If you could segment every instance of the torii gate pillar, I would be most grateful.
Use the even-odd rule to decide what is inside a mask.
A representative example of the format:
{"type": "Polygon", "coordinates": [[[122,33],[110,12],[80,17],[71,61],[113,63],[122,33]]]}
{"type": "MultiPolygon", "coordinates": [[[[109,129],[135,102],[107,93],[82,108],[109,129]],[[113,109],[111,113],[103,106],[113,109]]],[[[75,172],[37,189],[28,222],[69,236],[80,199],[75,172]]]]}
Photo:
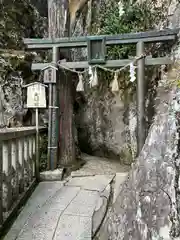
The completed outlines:
{"type": "MultiPolygon", "coordinates": [[[[137,156],[139,155],[142,149],[145,142],[146,137],[145,114],[145,58],[142,58],[138,60],[137,65],[137,88],[136,92],[137,96],[137,156]]],[[[145,42],[141,41],[137,43],[137,56],[140,56],[144,54],[144,43],[145,42]]]]}

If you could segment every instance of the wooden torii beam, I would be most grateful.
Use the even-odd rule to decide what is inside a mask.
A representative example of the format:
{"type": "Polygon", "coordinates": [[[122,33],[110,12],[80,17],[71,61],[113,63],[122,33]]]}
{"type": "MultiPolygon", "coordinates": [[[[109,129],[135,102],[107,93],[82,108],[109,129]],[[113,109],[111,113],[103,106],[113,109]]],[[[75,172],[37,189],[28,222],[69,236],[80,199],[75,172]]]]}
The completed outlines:
{"type": "MultiPolygon", "coordinates": [[[[27,50],[38,50],[60,48],[84,48],[88,47],[88,41],[89,39],[93,40],[104,39],[105,45],[106,46],[120,45],[127,44],[137,44],[137,56],[141,56],[144,52],[144,43],[170,42],[175,42],[180,29],[166,29],[159,31],[151,31],[147,32],[133,33],[114,35],[92,36],[85,36],[73,38],[60,38],[50,39],[46,38],[42,39],[24,39],[24,42],[26,45],[27,50]]],[[[150,56],[146,56],[148,57],[138,60],[137,65],[138,69],[137,71],[138,75],[137,80],[137,105],[138,139],[138,153],[140,153],[145,141],[145,106],[144,99],[145,101],[144,90],[144,71],[145,65],[169,65],[173,63],[172,59],[168,57],[161,57],[153,58],[150,56]]],[[[109,60],[105,61],[104,67],[115,68],[122,67],[126,65],[132,61],[131,59],[127,59],[123,60],[121,59],[119,60],[109,60]]],[[[76,62],[66,62],[62,64],[67,68],[76,69],[88,68],[90,62],[86,61],[82,61],[76,62]]],[[[32,70],[41,70],[52,63],[32,63],[32,70]]]]}
{"type": "MultiPolygon", "coordinates": [[[[51,39],[47,38],[41,39],[24,39],[24,43],[26,44],[27,50],[34,50],[51,49],[54,47],[63,48],[78,48],[87,47],[87,42],[89,38],[96,40],[100,37],[105,39],[105,45],[108,46],[126,44],[136,44],[141,41],[145,43],[152,43],[163,42],[174,41],[176,40],[179,29],[166,29],[166,30],[135,33],[115,35],[111,36],[107,35],[95,36],[91,36],[72,38],[61,38],[51,39]]],[[[167,57],[154,58],[146,56],[145,65],[160,65],[169,64],[173,63],[171,59],[167,57]]],[[[126,59],[124,60],[107,60],[104,67],[115,68],[121,67],[126,65],[132,60],[126,59]]],[[[88,61],[77,61],[73,62],[69,62],[63,63],[65,67],[73,69],[74,68],[76,69],[87,68],[89,65],[88,61]]],[[[51,63],[32,63],[32,70],[41,70],[51,63]]]]}
{"type": "Polygon", "coordinates": [[[23,42],[27,45],[27,49],[51,49],[52,47],[67,48],[78,48],[87,47],[87,40],[90,38],[95,40],[100,38],[104,38],[106,42],[106,46],[114,45],[131,44],[135,44],[139,42],[140,41],[142,41],[146,43],[153,43],[158,42],[175,40],[177,35],[179,31],[179,29],[164,29],[166,30],[157,31],[153,31],[134,33],[123,34],[113,35],[105,35],[89,36],[85,36],[69,38],[59,38],[51,39],[47,38],[41,39],[31,39],[25,38],[23,42]]]}

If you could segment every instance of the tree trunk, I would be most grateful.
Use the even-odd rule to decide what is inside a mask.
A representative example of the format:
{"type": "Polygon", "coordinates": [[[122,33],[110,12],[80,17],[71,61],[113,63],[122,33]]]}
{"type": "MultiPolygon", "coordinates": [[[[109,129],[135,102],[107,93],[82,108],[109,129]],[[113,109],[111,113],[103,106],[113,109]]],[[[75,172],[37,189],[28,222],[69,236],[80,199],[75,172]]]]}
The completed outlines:
{"type": "Polygon", "coordinates": [[[59,144],[59,149],[60,165],[67,166],[67,165],[71,165],[75,160],[75,147],[73,125],[73,107],[72,86],[71,78],[70,80],[68,74],[63,76],[63,73],[61,79],[61,84],[59,85],[60,109],[60,114],[59,137],[60,135],[59,144]]]}
{"type": "MultiPolygon", "coordinates": [[[[64,166],[71,165],[75,160],[75,147],[73,129],[73,102],[72,89],[73,85],[71,76],[68,72],[60,71],[59,77],[57,85],[58,85],[59,113],[58,122],[59,127],[58,152],[58,165],[64,166]]],[[[63,37],[68,35],[69,29],[68,5],[68,0],[49,0],[48,3],[49,30],[49,38],[58,38],[63,37]]],[[[62,51],[64,55],[65,52],[66,59],[69,55],[69,52],[62,51]]],[[[62,59],[62,55],[60,53],[61,57],[62,59]]]]}

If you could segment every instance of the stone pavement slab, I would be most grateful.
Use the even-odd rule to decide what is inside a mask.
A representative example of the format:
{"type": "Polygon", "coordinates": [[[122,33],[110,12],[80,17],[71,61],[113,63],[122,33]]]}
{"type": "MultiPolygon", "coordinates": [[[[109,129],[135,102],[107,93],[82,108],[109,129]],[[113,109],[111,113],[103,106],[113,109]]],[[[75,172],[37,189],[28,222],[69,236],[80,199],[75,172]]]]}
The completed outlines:
{"type": "Polygon", "coordinates": [[[76,197],[80,190],[80,187],[73,187],[65,186],[58,191],[56,191],[56,192],[51,199],[49,199],[50,204],[52,205],[57,203],[61,204],[62,207],[67,206],[67,203],[71,203],[69,202],[76,197]]]}
{"type": "Polygon", "coordinates": [[[16,220],[7,234],[4,238],[4,240],[12,240],[16,239],[16,238],[26,222],[33,214],[34,213],[44,205],[46,201],[50,198],[55,194],[57,190],[61,189],[63,187],[63,183],[61,182],[43,182],[38,185],[33,193],[24,207],[16,220]]]}
{"type": "MultiPolygon", "coordinates": [[[[70,178],[64,182],[44,182],[39,184],[10,230],[4,240],[88,240],[92,239],[92,234],[94,234],[100,225],[108,207],[108,200],[110,196],[111,188],[110,182],[111,183],[115,176],[115,175],[98,175],[85,177],[78,177],[70,178]]],[[[121,174],[121,178],[116,175],[117,181],[117,190],[122,178],[124,179],[125,174],[121,174]]]]}
{"type": "Polygon", "coordinates": [[[100,197],[98,192],[93,191],[81,190],[78,194],[73,200],[67,208],[64,213],[64,214],[71,215],[83,216],[88,217],[92,217],[96,204],[99,198],[100,197]]]}
{"type": "Polygon", "coordinates": [[[68,206],[78,193],[80,189],[80,188],[76,187],[70,188],[72,187],[63,187],[63,188],[56,192],[54,196],[50,199],[35,213],[30,217],[24,226],[19,235],[17,239],[17,240],[21,240],[25,239],[30,240],[49,240],[53,239],[53,236],[60,217],[63,212],[68,206]]]}
{"type": "Polygon", "coordinates": [[[56,204],[56,208],[53,207],[53,209],[45,207],[44,209],[44,207],[30,218],[21,231],[18,237],[17,236],[17,240],[51,240],[53,237],[54,232],[56,228],[58,220],[62,212],[62,210],[58,210],[58,206],[56,204]]]}
{"type": "Polygon", "coordinates": [[[90,217],[86,217],[69,215],[62,215],[62,216],[59,221],[53,240],[90,240],[92,239],[91,234],[92,224],[92,220],[90,217]]]}
{"type": "Polygon", "coordinates": [[[82,177],[77,177],[69,179],[69,181],[64,185],[69,186],[78,186],[85,190],[97,191],[102,192],[106,187],[113,179],[115,175],[98,175],[94,176],[82,177]]]}

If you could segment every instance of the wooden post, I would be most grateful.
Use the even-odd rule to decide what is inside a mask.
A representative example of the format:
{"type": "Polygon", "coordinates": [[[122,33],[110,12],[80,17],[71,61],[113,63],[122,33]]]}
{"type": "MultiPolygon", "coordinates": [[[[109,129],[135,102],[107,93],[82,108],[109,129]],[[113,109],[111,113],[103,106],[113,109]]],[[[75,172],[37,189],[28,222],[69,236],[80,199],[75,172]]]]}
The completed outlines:
{"type": "MultiPolygon", "coordinates": [[[[75,162],[76,157],[75,156],[75,148],[73,132],[73,124],[72,126],[73,118],[73,110],[72,87],[72,81],[70,76],[61,71],[61,76],[57,83],[59,88],[58,92],[59,98],[60,103],[59,104],[61,115],[60,119],[56,119],[58,122],[59,127],[62,131],[59,133],[58,146],[58,165],[65,166],[70,165],[75,162]]],[[[53,40],[56,38],[65,37],[63,36],[69,37],[69,27],[70,23],[68,5],[68,1],[61,0],[57,1],[53,0],[48,0],[48,11],[49,33],[49,39],[53,40]]],[[[55,125],[53,122],[51,137],[53,134],[52,140],[54,143],[51,142],[52,147],[55,147],[55,140],[56,142],[55,135],[55,125]]],[[[58,59],[58,49],[54,47],[53,60],[55,63],[58,59]]],[[[53,111],[53,121],[55,122],[55,115],[57,117],[56,110],[53,111]]],[[[55,97],[53,101],[52,107],[55,106],[55,97]]],[[[69,56],[67,48],[66,54],[66,58],[69,56]]],[[[55,85],[52,90],[54,96],[55,89],[55,85]]],[[[52,156],[54,156],[56,148],[54,148],[52,156]]]]}
{"type": "Polygon", "coordinates": [[[0,140],[0,229],[3,223],[3,165],[2,150],[2,143],[0,140]]]}
{"type": "MultiPolygon", "coordinates": [[[[142,149],[145,142],[145,95],[144,91],[145,91],[144,87],[145,81],[145,58],[140,58],[142,59],[138,60],[137,67],[137,146],[138,144],[137,154],[139,155],[142,149]]],[[[144,54],[144,41],[143,43],[142,41],[137,43],[137,55],[138,57],[144,54]]]]}
{"type": "Polygon", "coordinates": [[[6,125],[4,120],[4,116],[3,101],[3,96],[4,98],[2,89],[0,86],[0,128],[7,126],[6,125]]]}

